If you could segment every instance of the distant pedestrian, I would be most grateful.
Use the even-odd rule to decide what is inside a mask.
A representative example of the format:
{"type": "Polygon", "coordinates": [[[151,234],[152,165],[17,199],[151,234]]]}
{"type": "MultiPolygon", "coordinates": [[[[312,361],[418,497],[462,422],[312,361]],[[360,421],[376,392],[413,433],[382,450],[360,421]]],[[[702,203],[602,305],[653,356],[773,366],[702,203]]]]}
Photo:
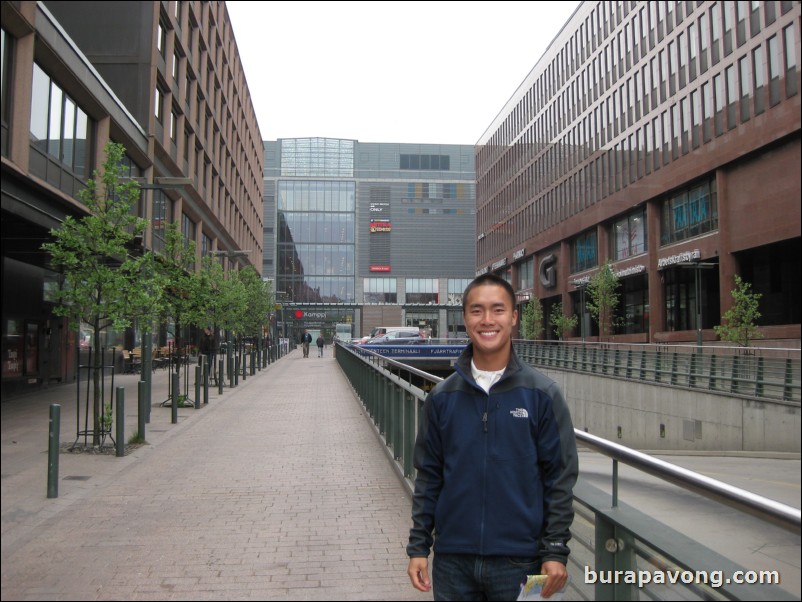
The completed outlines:
{"type": "Polygon", "coordinates": [[[312,337],[310,333],[305,329],[302,337],[302,341],[303,357],[308,359],[309,355],[309,348],[312,341],[312,337]]]}
{"type": "Polygon", "coordinates": [[[214,336],[210,328],[205,327],[200,339],[199,351],[204,357],[206,364],[205,368],[207,374],[211,374],[213,366],[215,365],[215,356],[216,354],[214,336]]]}
{"type": "Polygon", "coordinates": [[[323,349],[325,344],[325,340],[321,333],[316,340],[317,348],[318,346],[319,353],[318,357],[323,357],[323,349]]]}

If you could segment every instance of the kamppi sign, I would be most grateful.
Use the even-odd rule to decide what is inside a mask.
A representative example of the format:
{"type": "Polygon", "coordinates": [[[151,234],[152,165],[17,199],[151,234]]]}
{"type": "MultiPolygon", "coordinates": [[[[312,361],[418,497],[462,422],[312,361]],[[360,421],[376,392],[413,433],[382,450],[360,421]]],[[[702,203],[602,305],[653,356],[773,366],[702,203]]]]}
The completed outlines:
{"type": "Polygon", "coordinates": [[[326,312],[303,311],[299,309],[295,309],[293,314],[296,319],[326,319],[327,317],[326,312]]]}

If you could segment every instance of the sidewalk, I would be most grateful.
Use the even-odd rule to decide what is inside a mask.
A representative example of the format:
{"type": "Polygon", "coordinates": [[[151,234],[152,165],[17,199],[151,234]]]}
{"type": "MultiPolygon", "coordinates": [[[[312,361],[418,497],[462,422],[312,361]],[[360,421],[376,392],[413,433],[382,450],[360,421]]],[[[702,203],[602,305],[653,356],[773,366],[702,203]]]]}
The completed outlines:
{"type": "MultiPolygon", "coordinates": [[[[327,347],[325,358],[302,358],[300,348],[220,395],[210,387],[210,403],[200,409],[178,408],[178,424],[171,424],[171,407],[159,407],[167,393],[167,372],[155,373],[151,421],[146,427],[147,444],[120,458],[110,455],[60,453],[59,498],[47,499],[47,446],[50,403],[61,403],[61,443],[73,443],[76,433],[74,384],[2,403],[2,599],[29,600],[185,600],[210,599],[333,600],[426,600],[432,597],[412,590],[407,577],[405,548],[410,522],[410,501],[383,452],[370,423],[327,347]]],[[[126,388],[126,438],[137,429],[137,375],[122,375],[114,383],[126,388]]]]}

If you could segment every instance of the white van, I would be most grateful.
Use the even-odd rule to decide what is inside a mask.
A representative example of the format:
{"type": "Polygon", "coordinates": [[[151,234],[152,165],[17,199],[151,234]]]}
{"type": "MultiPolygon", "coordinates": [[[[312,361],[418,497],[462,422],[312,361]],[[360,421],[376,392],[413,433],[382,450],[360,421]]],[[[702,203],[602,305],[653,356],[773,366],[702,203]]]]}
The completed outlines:
{"type": "Polygon", "coordinates": [[[392,331],[405,330],[411,328],[411,327],[402,326],[392,327],[383,326],[373,327],[369,335],[369,338],[372,338],[384,335],[392,331]]]}

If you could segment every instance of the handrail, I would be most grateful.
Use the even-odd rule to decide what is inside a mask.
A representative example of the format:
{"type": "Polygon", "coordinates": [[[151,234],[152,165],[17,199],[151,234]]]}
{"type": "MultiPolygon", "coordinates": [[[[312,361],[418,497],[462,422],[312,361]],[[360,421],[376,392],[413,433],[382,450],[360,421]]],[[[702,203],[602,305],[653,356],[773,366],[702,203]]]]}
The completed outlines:
{"type": "Polygon", "coordinates": [[[575,429],[576,438],[583,445],[623,463],[666,481],[771,523],[798,534],[802,533],[802,511],[787,505],[667,462],[583,431],[575,429]]]}
{"type": "Polygon", "coordinates": [[[711,345],[700,348],[690,346],[618,343],[586,343],[555,341],[537,341],[515,340],[513,344],[518,354],[523,360],[536,366],[594,374],[611,378],[621,378],[681,387],[728,395],[736,395],[799,405],[802,395],[802,372],[799,349],[761,348],[737,348],[711,345]]]}
{"type": "MultiPolygon", "coordinates": [[[[779,527],[789,533],[800,534],[800,511],[794,508],[579,430],[575,430],[578,444],[612,458],[612,496],[608,496],[581,477],[574,491],[575,507],[590,510],[589,517],[577,510],[577,517],[585,517],[574,522],[572,534],[579,547],[572,561],[577,567],[591,567],[596,571],[635,573],[650,568],[657,573],[669,568],[674,575],[746,573],[745,566],[708,547],[702,542],[655,521],[646,514],[618,500],[618,461],[627,464],[639,471],[779,527]]],[[[410,495],[415,477],[413,457],[415,440],[428,386],[443,379],[358,346],[338,344],[335,357],[372,422],[385,454],[410,495]]],[[[728,578],[723,585],[709,585],[706,580],[697,585],[684,581],[670,582],[701,599],[763,600],[799,599],[775,581],[753,586],[751,581],[730,583],[728,578]]],[[[637,599],[640,595],[653,599],[676,599],[680,592],[666,582],[657,589],[646,591],[628,581],[599,580],[593,585],[573,586],[581,599],[637,599]]]]}
{"type": "MultiPolygon", "coordinates": [[[[685,489],[721,503],[798,534],[802,531],[802,513],[797,509],[748,491],[722,482],[653,457],[575,428],[576,439],[584,445],[612,458],[685,489]]],[[[338,346],[363,357],[363,361],[378,369],[378,359],[385,365],[390,365],[435,383],[442,381],[441,378],[366,349],[338,342],[338,346]]],[[[423,400],[423,396],[419,396],[419,401],[423,400]]]]}

